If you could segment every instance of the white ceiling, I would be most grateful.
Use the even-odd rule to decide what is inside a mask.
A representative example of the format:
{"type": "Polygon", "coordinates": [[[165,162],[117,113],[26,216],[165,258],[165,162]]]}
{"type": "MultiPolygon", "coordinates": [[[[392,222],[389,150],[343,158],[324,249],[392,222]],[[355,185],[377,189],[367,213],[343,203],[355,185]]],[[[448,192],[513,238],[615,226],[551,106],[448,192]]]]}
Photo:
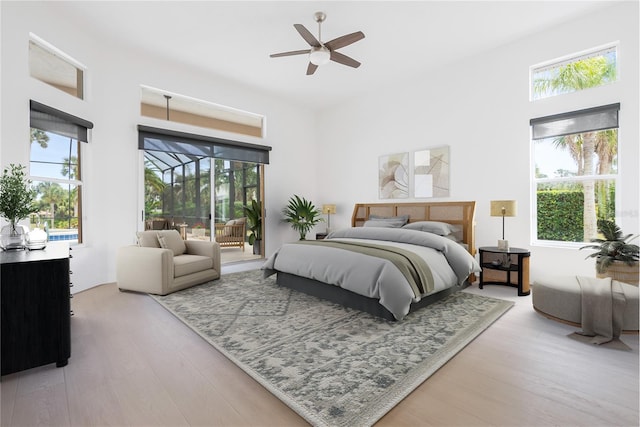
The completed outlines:
{"type": "Polygon", "coordinates": [[[57,3],[56,8],[78,22],[81,31],[103,33],[113,40],[183,63],[188,67],[198,67],[217,75],[268,91],[318,109],[333,105],[347,98],[414,77],[427,70],[498,46],[612,4],[611,0],[597,1],[451,1],[252,1],[215,1],[71,2],[57,3]],[[323,42],[356,31],[363,31],[366,38],[339,51],[363,63],[356,69],[332,62],[319,68],[313,76],[305,76],[308,59],[303,55],[277,58],[269,58],[270,53],[305,49],[309,47],[293,27],[296,23],[302,24],[317,37],[317,26],[313,16],[315,11],[324,11],[328,16],[322,27],[323,42]]]}

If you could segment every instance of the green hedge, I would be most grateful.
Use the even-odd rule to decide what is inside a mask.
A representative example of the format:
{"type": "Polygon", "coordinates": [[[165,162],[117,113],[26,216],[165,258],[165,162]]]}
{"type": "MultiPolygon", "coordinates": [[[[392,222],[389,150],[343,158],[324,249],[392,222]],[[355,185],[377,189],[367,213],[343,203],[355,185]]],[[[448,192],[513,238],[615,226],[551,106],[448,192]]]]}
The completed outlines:
{"type": "Polygon", "coordinates": [[[537,236],[539,240],[571,241],[575,242],[579,242],[583,241],[584,231],[583,219],[584,201],[583,193],[579,191],[564,191],[552,190],[550,191],[539,191],[537,194],[537,223],[538,231],[537,236]]]}

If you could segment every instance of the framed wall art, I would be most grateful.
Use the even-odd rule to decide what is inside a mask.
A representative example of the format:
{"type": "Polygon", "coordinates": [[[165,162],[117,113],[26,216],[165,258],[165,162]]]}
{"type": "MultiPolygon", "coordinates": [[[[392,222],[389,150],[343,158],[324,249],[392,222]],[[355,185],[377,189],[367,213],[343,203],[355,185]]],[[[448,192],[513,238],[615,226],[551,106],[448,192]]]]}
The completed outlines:
{"type": "Polygon", "coordinates": [[[379,199],[400,199],[409,197],[409,153],[396,153],[398,154],[385,155],[379,157],[379,199]]]}
{"type": "Polygon", "coordinates": [[[416,151],[413,154],[413,190],[415,198],[442,197],[449,197],[449,146],[444,146],[435,148],[416,151]]]}

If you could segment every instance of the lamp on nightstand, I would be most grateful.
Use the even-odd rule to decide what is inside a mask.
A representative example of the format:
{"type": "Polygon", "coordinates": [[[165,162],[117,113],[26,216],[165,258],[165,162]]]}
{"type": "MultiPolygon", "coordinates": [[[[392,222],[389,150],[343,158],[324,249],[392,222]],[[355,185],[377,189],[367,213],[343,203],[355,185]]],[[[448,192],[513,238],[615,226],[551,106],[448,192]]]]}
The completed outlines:
{"type": "Polygon", "coordinates": [[[336,213],[336,205],[334,204],[325,204],[323,205],[322,206],[322,212],[323,214],[327,214],[327,224],[326,233],[328,234],[330,231],[330,215],[336,213]]]}
{"type": "Polygon", "coordinates": [[[502,225],[502,240],[498,240],[498,248],[502,250],[508,250],[509,248],[508,242],[505,238],[505,224],[504,217],[515,217],[517,214],[517,202],[514,200],[496,200],[491,202],[491,209],[490,216],[501,216],[503,224],[502,225]]]}

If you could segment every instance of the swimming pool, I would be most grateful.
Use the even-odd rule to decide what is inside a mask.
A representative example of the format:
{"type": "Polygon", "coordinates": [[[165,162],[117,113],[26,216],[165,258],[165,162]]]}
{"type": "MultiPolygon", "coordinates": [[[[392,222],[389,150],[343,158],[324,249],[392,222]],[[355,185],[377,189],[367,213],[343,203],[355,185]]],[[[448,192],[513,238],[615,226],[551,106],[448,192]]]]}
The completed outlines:
{"type": "Polygon", "coordinates": [[[64,241],[77,240],[78,236],[77,232],[73,233],[69,233],[53,231],[49,233],[49,241],[64,241]]]}

